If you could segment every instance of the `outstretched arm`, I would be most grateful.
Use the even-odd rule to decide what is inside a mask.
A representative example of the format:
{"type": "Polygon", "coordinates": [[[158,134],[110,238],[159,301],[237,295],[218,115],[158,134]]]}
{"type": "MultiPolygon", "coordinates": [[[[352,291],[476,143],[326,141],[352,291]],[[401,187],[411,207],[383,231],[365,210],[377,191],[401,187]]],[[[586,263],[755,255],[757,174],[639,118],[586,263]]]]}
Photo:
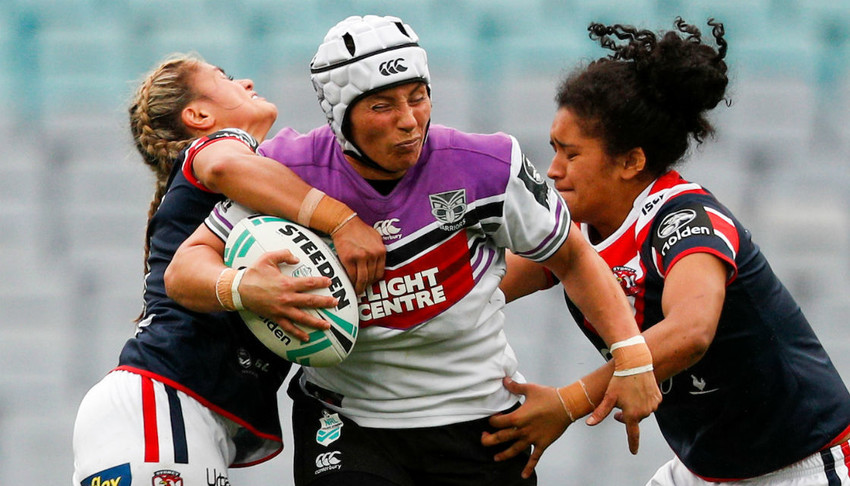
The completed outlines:
{"type": "MultiPolygon", "coordinates": [[[[701,359],[714,337],[725,297],[726,268],[719,258],[706,254],[693,254],[683,258],[668,272],[661,303],[666,318],[642,333],[653,355],[655,379],[660,382],[690,367],[701,359]]],[[[509,448],[496,456],[497,461],[513,457],[529,446],[533,446],[534,450],[523,474],[530,475],[546,448],[559,437],[573,421],[588,413],[595,403],[601,403],[613,374],[614,364],[609,362],[568,387],[556,388],[533,384],[519,384],[506,379],[506,387],[514,393],[525,395],[526,399],[523,405],[512,413],[492,417],[490,423],[501,430],[493,434],[485,434],[481,443],[490,446],[510,441],[515,441],[509,448]],[[570,418],[557,394],[568,404],[575,404],[570,418]]],[[[618,412],[615,417],[622,422],[626,419],[618,412]]]]}
{"type": "Polygon", "coordinates": [[[560,280],[570,298],[578,307],[612,351],[615,368],[614,378],[608,382],[604,399],[591,401],[596,407],[590,423],[595,423],[605,418],[616,405],[621,408],[629,436],[629,446],[633,454],[637,452],[639,440],[639,421],[654,412],[661,400],[661,395],[652,373],[652,359],[650,351],[640,336],[631,308],[620,285],[606,263],[581,235],[577,228],[573,227],[568,239],[557,254],[544,263],[560,280]]]}
{"type": "Polygon", "coordinates": [[[225,195],[237,202],[260,213],[283,217],[331,235],[338,255],[358,294],[383,276],[386,249],[378,232],[355,215],[349,219],[354,212],[344,204],[325,195],[314,200],[308,196],[312,188],[290,169],[274,160],[258,155],[240,141],[223,139],[206,147],[197,154],[192,165],[194,174],[208,189],[225,195]],[[313,207],[304,209],[305,202],[313,207]]]}

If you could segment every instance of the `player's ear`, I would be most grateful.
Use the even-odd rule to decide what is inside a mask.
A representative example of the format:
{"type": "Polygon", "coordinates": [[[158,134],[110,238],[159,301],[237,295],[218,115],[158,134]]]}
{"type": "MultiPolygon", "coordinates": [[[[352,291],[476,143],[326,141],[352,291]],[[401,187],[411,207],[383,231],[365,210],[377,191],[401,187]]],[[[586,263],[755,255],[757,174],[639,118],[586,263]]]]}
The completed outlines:
{"type": "Polygon", "coordinates": [[[625,179],[632,179],[642,174],[646,166],[646,157],[645,153],[641,147],[636,147],[631,149],[619,157],[620,167],[623,169],[622,174],[625,179]]]}
{"type": "Polygon", "coordinates": [[[213,115],[203,104],[195,102],[191,102],[181,111],[181,119],[185,126],[192,131],[198,131],[205,132],[210,130],[215,124],[215,119],[213,115]]]}

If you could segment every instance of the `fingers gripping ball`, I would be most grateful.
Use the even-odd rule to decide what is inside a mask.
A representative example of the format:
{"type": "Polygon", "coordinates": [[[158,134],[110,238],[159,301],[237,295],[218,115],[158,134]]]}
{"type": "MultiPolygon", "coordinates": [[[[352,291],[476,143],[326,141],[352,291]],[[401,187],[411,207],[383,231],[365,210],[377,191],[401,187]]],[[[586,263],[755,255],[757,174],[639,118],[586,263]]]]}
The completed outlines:
{"type": "Polygon", "coordinates": [[[224,258],[227,265],[233,268],[242,268],[251,264],[266,252],[285,249],[291,251],[300,261],[295,265],[280,264],[281,273],[292,277],[315,276],[327,276],[333,281],[330,287],[309,291],[316,294],[333,296],[339,300],[336,308],[303,309],[330,323],[329,330],[319,330],[294,323],[310,335],[309,341],[304,342],[284,331],[276,322],[246,310],[240,311],[241,318],[256,337],[271,350],[286,360],[305,366],[323,367],[336,365],[347,357],[355,344],[359,326],[356,295],[352,284],[333,250],[317,235],[310,230],[285,219],[262,215],[245,218],[235,225],[226,242],[224,258]]]}

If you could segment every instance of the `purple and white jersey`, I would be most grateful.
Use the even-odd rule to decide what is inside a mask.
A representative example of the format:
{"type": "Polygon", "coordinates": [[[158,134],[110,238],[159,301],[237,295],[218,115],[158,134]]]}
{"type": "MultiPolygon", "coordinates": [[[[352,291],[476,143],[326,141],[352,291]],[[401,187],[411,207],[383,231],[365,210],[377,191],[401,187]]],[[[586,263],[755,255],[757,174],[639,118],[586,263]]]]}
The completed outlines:
{"type": "MultiPolygon", "coordinates": [[[[329,368],[304,368],[306,390],[321,393],[330,406],[364,426],[390,428],[437,426],[485,417],[514,405],[518,399],[502,387],[503,376],[523,380],[517,371],[517,359],[503,332],[505,296],[497,288],[505,272],[504,248],[540,262],[552,256],[566,240],[571,222],[566,205],[523,155],[515,138],[502,134],[476,135],[432,124],[420,159],[387,195],[380,194],[348,164],[328,126],[303,134],[287,128],[261,146],[260,153],[284,163],[310,184],[346,204],[380,232],[388,248],[384,278],[359,297],[360,331],[354,351],[340,365],[329,368]]],[[[251,212],[234,204],[219,204],[205,223],[224,240],[233,225],[251,212]]]]}

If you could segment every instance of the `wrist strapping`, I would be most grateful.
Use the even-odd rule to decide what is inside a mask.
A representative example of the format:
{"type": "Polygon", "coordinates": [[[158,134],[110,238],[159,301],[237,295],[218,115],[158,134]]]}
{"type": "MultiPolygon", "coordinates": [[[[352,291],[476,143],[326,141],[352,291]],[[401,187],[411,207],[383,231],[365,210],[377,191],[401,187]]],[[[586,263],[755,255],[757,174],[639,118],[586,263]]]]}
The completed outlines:
{"type": "Polygon", "coordinates": [[[237,270],[230,268],[224,268],[218,276],[215,286],[216,296],[219,303],[226,311],[238,311],[245,310],[241,300],[241,296],[238,291],[238,287],[244,274],[246,269],[237,270]]]}
{"type": "Polygon", "coordinates": [[[245,310],[244,306],[242,303],[241,295],[238,291],[239,284],[240,284],[246,270],[244,267],[236,272],[233,281],[231,285],[231,299],[235,310],[240,311],[245,310]]]}
{"type": "Polygon", "coordinates": [[[610,351],[614,357],[615,367],[614,376],[619,377],[630,376],[642,373],[654,371],[651,353],[642,335],[638,335],[631,338],[611,344],[610,351]]]}
{"type": "Polygon", "coordinates": [[[232,285],[237,271],[231,268],[226,268],[221,271],[215,283],[215,291],[218,302],[225,310],[231,311],[236,310],[233,304],[232,293],[232,285]]]}
{"type": "Polygon", "coordinates": [[[331,236],[357,215],[345,204],[331,197],[325,196],[320,199],[310,220],[302,224],[311,228],[322,232],[331,236]]]}
{"type": "Polygon", "coordinates": [[[590,413],[596,408],[594,403],[590,399],[585,385],[581,379],[567,386],[555,389],[565,411],[571,422],[590,413]]]}
{"type": "Polygon", "coordinates": [[[316,188],[311,188],[305,196],[301,204],[296,220],[297,223],[308,228],[310,225],[310,221],[318,205],[325,195],[324,192],[316,188]]]}

